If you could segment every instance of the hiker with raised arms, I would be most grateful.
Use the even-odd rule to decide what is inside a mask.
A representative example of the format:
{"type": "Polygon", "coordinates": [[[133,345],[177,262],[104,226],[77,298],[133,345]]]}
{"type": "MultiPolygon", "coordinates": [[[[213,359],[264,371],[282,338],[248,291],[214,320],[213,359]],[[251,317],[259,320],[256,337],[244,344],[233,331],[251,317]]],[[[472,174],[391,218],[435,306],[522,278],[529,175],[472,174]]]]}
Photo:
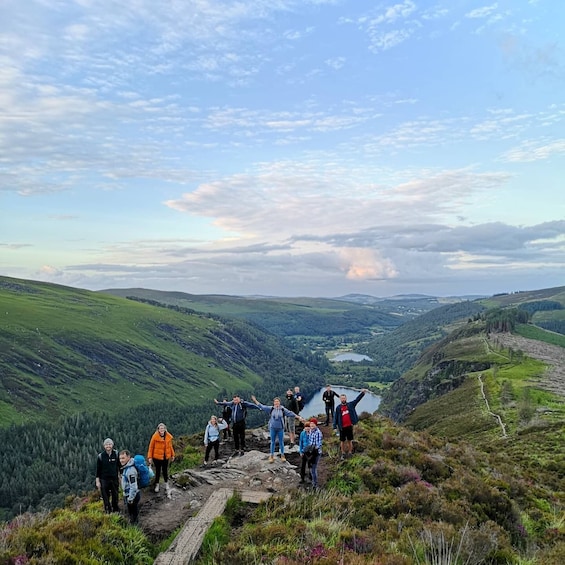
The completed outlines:
{"type": "Polygon", "coordinates": [[[269,422],[268,426],[270,434],[270,451],[269,462],[273,462],[276,442],[278,439],[280,456],[281,461],[286,461],[284,454],[284,417],[301,419],[299,415],[289,410],[281,405],[280,397],[275,397],[273,401],[273,405],[266,405],[262,404],[252,395],[251,397],[256,406],[265,413],[269,415],[269,422]]]}
{"type": "Polygon", "coordinates": [[[225,400],[221,402],[214,398],[215,405],[230,406],[232,410],[232,429],[234,440],[234,446],[235,450],[233,456],[243,456],[246,448],[245,436],[246,424],[247,408],[256,408],[255,404],[242,400],[238,394],[233,394],[233,401],[227,401],[225,400]]]}
{"type": "Polygon", "coordinates": [[[339,431],[341,458],[342,460],[352,455],[353,441],[353,427],[359,420],[356,410],[356,406],[368,391],[367,389],[362,389],[359,395],[353,401],[347,402],[347,397],[344,393],[340,395],[340,404],[336,407],[335,412],[333,428],[339,431]]]}

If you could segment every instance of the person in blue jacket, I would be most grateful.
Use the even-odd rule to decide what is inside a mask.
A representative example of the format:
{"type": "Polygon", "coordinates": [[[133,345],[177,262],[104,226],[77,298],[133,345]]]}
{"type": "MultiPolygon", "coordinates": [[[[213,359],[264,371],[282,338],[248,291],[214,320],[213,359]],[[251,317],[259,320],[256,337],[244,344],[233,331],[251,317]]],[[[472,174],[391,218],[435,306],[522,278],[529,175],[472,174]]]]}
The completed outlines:
{"type": "Polygon", "coordinates": [[[270,451],[269,462],[273,462],[276,442],[278,440],[281,461],[286,461],[284,454],[284,418],[288,417],[300,419],[300,416],[281,405],[280,398],[275,397],[273,401],[273,405],[263,405],[252,394],[251,398],[257,408],[269,415],[270,447],[270,451]]]}
{"type": "Polygon", "coordinates": [[[206,446],[204,462],[207,466],[210,453],[214,448],[215,460],[216,462],[219,457],[220,434],[222,430],[226,429],[228,425],[223,419],[218,420],[217,416],[212,415],[205,429],[204,438],[204,445],[206,446]]]}
{"type": "Polygon", "coordinates": [[[138,486],[138,473],[134,464],[134,460],[129,451],[123,449],[119,454],[119,459],[122,466],[122,476],[121,483],[129,518],[131,524],[137,524],[139,513],[139,502],[141,497],[141,493],[138,486]]]}
{"type": "Polygon", "coordinates": [[[336,407],[333,426],[334,430],[339,430],[341,459],[344,459],[352,454],[353,431],[353,427],[359,420],[356,410],[356,406],[368,391],[367,389],[362,389],[359,395],[353,401],[347,402],[347,397],[344,393],[340,395],[340,404],[336,407]]]}

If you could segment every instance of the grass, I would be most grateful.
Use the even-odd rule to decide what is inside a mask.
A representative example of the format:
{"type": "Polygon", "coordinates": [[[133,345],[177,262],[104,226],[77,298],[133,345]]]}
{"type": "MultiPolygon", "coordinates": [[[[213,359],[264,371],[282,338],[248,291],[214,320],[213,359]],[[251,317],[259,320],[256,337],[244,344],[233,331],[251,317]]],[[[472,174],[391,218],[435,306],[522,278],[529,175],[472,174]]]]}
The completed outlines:
{"type": "Polygon", "coordinates": [[[518,324],[514,332],[523,337],[540,341],[565,348],[565,335],[554,333],[529,324],[518,324]]]}
{"type": "MultiPolygon", "coordinates": [[[[53,285],[0,277],[0,311],[4,312],[0,324],[0,370],[3,376],[0,386],[0,426],[47,418],[51,419],[83,410],[102,411],[127,408],[167,399],[194,406],[207,402],[222,390],[252,391],[263,379],[249,367],[249,360],[261,344],[255,343],[251,352],[248,344],[239,342],[240,337],[248,338],[243,332],[240,336],[231,335],[225,325],[207,316],[190,315],[108,295],[53,285]],[[120,403],[108,403],[107,395],[99,394],[102,387],[114,398],[120,398],[120,403]]],[[[272,350],[268,352],[274,360],[278,353],[272,350]]]]}

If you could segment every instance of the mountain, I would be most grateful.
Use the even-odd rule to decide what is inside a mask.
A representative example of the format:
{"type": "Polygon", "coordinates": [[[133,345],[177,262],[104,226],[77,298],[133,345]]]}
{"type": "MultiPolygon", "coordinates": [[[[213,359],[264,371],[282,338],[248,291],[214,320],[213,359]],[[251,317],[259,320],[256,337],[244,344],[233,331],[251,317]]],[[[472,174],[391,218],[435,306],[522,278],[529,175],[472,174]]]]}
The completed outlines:
{"type": "Polygon", "coordinates": [[[374,333],[387,332],[401,325],[406,321],[439,306],[438,300],[434,298],[392,300],[380,299],[359,301],[346,299],[263,297],[244,297],[224,295],[195,295],[178,292],[157,291],[147,289],[132,288],[128,289],[108,289],[101,292],[118,296],[158,302],[164,304],[191,309],[197,312],[203,312],[244,319],[257,325],[274,334],[282,337],[305,336],[319,336],[334,337],[354,334],[369,337],[374,333]]]}
{"type": "MultiPolygon", "coordinates": [[[[492,426],[491,417],[487,415],[480,418],[475,414],[471,416],[464,407],[468,400],[469,387],[476,388],[479,375],[492,381],[496,405],[505,404],[501,399],[504,389],[513,399],[514,408],[524,392],[533,386],[565,397],[565,335],[544,330],[536,325],[536,313],[541,312],[556,312],[559,317],[563,315],[565,303],[565,286],[508,295],[498,295],[472,304],[484,306],[472,316],[442,328],[443,336],[435,339],[433,345],[425,349],[417,361],[383,395],[380,411],[399,421],[408,422],[452,436],[463,437],[468,433],[475,434],[488,421],[487,430],[492,426]],[[531,316],[530,323],[520,323],[518,312],[527,312],[531,316]],[[461,427],[455,423],[461,418],[461,427]]],[[[425,320],[440,316],[440,308],[411,323],[413,332],[433,329],[425,320]]],[[[409,323],[395,332],[407,331],[409,323]]],[[[390,339],[391,335],[384,337],[382,341],[390,339]]]]}
{"type": "Polygon", "coordinates": [[[312,390],[323,380],[316,371],[295,360],[282,341],[240,320],[227,320],[208,314],[184,312],[98,293],[51,284],[0,277],[0,310],[2,317],[0,328],[0,404],[1,410],[0,425],[55,418],[84,411],[103,411],[111,413],[167,399],[173,403],[194,407],[208,402],[216,395],[237,391],[245,394],[258,389],[293,385],[299,381],[307,391],[313,381],[312,390]]]}
{"type": "Polygon", "coordinates": [[[540,327],[554,331],[565,331],[565,287],[554,288],[500,295],[475,300],[459,301],[441,305],[403,324],[390,332],[379,335],[360,346],[356,347],[356,352],[367,355],[373,359],[376,368],[389,374],[389,380],[394,380],[416,363],[419,357],[425,349],[447,336],[454,328],[467,322],[469,318],[475,317],[488,309],[515,307],[528,310],[532,314],[531,322],[540,327]]]}

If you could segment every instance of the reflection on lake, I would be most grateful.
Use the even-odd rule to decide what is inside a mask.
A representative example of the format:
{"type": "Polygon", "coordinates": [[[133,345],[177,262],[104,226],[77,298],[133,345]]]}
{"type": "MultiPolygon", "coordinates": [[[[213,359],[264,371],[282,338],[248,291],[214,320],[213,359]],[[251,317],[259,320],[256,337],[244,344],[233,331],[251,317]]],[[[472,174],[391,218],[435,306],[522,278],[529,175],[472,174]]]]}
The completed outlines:
{"type": "Polygon", "coordinates": [[[355,362],[368,361],[373,361],[370,357],[365,355],[354,353],[348,352],[350,353],[345,353],[337,354],[332,358],[329,361],[336,362],[351,361],[355,362]]]}
{"type": "MultiPolygon", "coordinates": [[[[308,418],[312,416],[325,415],[325,407],[322,398],[322,396],[327,387],[320,388],[305,405],[304,409],[300,413],[303,417],[308,418]]],[[[364,411],[371,413],[377,410],[381,400],[381,397],[368,391],[357,406],[357,410],[358,414],[364,411]]],[[[346,387],[332,385],[332,388],[338,395],[346,393],[348,401],[355,400],[361,389],[354,389],[346,387]]],[[[335,405],[339,404],[339,399],[335,397],[335,405]]]]}

